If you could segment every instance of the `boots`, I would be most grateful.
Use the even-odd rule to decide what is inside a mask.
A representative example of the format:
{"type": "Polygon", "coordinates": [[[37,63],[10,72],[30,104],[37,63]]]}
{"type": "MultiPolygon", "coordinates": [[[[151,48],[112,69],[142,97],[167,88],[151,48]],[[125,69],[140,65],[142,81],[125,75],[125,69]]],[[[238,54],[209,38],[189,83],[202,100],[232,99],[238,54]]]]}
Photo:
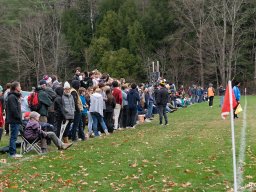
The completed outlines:
{"type": "Polygon", "coordinates": [[[69,143],[68,138],[69,137],[63,137],[63,142],[65,143],[69,143]]]}
{"type": "Polygon", "coordinates": [[[62,148],[61,149],[65,150],[72,146],[74,144],[72,143],[63,143],[62,148]]]}

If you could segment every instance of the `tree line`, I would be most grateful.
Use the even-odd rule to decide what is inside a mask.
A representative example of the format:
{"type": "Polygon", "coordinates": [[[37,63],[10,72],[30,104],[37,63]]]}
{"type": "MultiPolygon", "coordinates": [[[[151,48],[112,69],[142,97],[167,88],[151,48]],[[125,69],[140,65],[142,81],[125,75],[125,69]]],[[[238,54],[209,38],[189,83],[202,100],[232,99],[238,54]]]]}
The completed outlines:
{"type": "Polygon", "coordinates": [[[117,78],[124,77],[132,81],[148,81],[152,66],[152,62],[158,60],[160,64],[161,75],[177,85],[190,85],[194,83],[204,86],[211,82],[217,86],[221,84],[225,85],[228,79],[239,80],[249,85],[254,85],[256,74],[256,48],[255,44],[256,32],[256,2],[252,0],[152,0],[31,0],[24,1],[13,0],[0,0],[0,82],[5,83],[12,80],[19,80],[26,87],[30,87],[40,80],[43,74],[56,74],[62,79],[69,79],[75,67],[80,66],[85,71],[96,69],[103,71],[117,78]]]}

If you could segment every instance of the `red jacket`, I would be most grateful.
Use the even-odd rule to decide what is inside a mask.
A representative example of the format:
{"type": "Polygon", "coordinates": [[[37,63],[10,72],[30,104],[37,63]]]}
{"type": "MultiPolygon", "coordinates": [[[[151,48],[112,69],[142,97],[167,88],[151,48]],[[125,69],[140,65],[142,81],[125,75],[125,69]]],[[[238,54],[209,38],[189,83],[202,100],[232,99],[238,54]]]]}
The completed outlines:
{"type": "Polygon", "coordinates": [[[117,104],[123,105],[122,104],[122,91],[118,88],[114,88],[112,92],[113,96],[115,97],[116,103],[117,104]]]}

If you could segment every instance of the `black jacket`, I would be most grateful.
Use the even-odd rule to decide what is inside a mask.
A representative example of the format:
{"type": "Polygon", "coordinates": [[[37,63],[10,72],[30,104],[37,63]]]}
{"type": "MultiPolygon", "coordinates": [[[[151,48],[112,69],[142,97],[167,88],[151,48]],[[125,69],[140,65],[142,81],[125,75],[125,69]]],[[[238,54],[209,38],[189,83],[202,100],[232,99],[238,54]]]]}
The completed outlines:
{"type": "Polygon", "coordinates": [[[21,94],[19,93],[14,92],[10,92],[8,95],[6,105],[6,113],[7,111],[6,118],[6,122],[10,124],[12,123],[17,124],[21,124],[22,122],[21,104],[20,100],[21,94]]]}
{"type": "Polygon", "coordinates": [[[89,89],[88,88],[93,86],[93,82],[91,78],[90,77],[86,77],[84,80],[80,81],[81,87],[84,87],[85,89],[89,89]]]}
{"type": "Polygon", "coordinates": [[[169,95],[168,90],[164,87],[163,87],[158,91],[157,95],[156,100],[157,105],[160,106],[166,106],[166,105],[169,101],[169,95]]]}
{"type": "Polygon", "coordinates": [[[57,96],[54,101],[54,106],[55,116],[57,116],[59,118],[65,118],[63,105],[62,98],[63,92],[63,88],[61,87],[57,87],[55,91],[56,91],[57,96]]]}
{"type": "Polygon", "coordinates": [[[106,110],[105,108],[104,112],[113,112],[115,107],[116,107],[116,101],[114,97],[112,99],[108,99],[105,103],[106,103],[106,110]]]}

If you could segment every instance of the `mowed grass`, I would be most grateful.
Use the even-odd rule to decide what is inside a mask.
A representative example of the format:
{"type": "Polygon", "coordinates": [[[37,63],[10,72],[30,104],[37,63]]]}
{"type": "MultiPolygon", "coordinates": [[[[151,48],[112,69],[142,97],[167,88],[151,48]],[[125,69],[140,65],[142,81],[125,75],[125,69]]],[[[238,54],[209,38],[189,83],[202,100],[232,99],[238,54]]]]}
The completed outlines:
{"type": "MultiPolygon", "coordinates": [[[[180,109],[176,112],[169,115],[169,126],[159,126],[157,115],[154,121],[140,125],[135,129],[130,129],[118,132],[108,136],[76,143],[68,151],[58,151],[54,149],[46,155],[42,156],[27,154],[20,160],[11,159],[4,155],[0,155],[0,159],[7,159],[7,163],[0,164],[0,190],[9,191],[98,191],[104,192],[109,191],[230,191],[233,186],[232,147],[230,123],[229,117],[226,121],[221,119],[219,101],[216,96],[213,108],[209,108],[207,103],[197,104],[184,109],[180,109]]],[[[256,99],[250,95],[248,99],[247,116],[247,133],[246,160],[244,164],[244,181],[243,186],[254,185],[256,177],[255,123],[256,99]]],[[[243,124],[243,114],[239,114],[239,119],[235,121],[236,140],[238,157],[241,131],[243,124]]],[[[244,105],[244,97],[241,104],[244,105]]]]}

